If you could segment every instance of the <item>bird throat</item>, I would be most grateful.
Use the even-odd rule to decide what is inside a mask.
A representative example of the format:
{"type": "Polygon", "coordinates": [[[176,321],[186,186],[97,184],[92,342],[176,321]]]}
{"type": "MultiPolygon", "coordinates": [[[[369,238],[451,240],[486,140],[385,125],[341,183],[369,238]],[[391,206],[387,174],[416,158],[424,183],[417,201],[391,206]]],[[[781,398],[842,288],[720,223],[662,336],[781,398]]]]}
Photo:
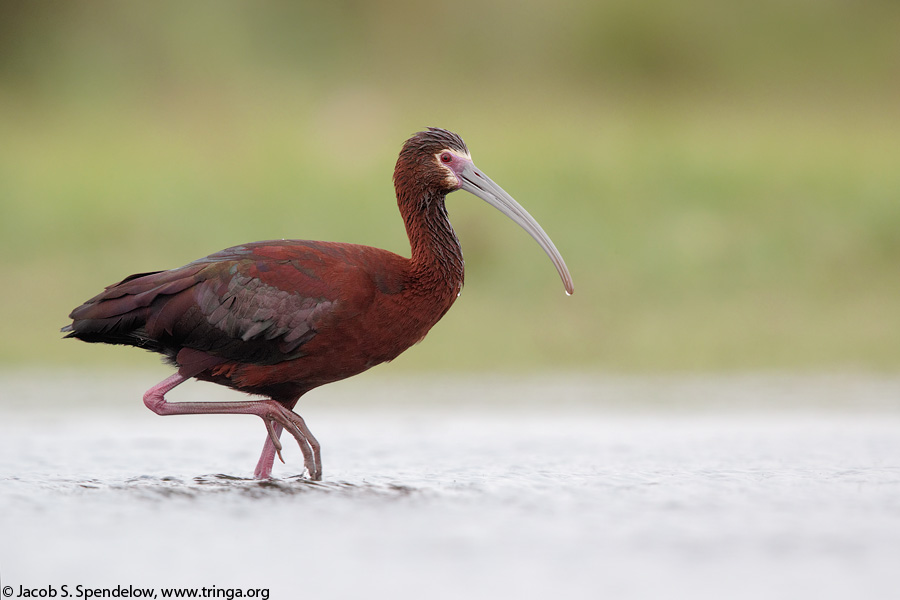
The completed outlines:
{"type": "Polygon", "coordinates": [[[421,285],[431,292],[451,294],[453,299],[460,293],[464,279],[464,262],[460,243],[451,225],[445,205],[445,194],[438,194],[424,199],[417,209],[404,215],[405,223],[411,246],[413,274],[421,285]]]}

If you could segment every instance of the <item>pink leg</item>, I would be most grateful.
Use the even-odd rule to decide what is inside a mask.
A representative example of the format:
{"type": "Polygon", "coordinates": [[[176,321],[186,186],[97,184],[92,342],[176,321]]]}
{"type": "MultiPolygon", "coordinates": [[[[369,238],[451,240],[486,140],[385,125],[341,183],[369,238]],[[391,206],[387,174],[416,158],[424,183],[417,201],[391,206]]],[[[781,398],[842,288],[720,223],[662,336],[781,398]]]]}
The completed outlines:
{"type": "MultiPolygon", "coordinates": [[[[277,450],[272,440],[271,436],[267,436],[264,447],[255,470],[254,475],[256,479],[267,479],[271,478],[272,469],[277,450]]],[[[281,425],[276,423],[274,429],[276,438],[280,438],[280,435],[283,429],[281,425]]]]}
{"type": "Polygon", "coordinates": [[[267,478],[270,474],[275,453],[280,456],[281,444],[279,440],[281,428],[286,428],[296,439],[304,456],[305,466],[312,480],[321,480],[322,469],[319,443],[314,438],[301,417],[283,405],[273,400],[266,400],[235,402],[191,402],[169,403],[164,396],[175,387],[183,382],[188,378],[176,373],[147,391],[144,396],[144,404],[158,415],[207,414],[247,414],[259,416],[265,423],[269,436],[256,470],[257,477],[262,472],[267,478]],[[266,460],[268,467],[266,473],[266,460]]]}

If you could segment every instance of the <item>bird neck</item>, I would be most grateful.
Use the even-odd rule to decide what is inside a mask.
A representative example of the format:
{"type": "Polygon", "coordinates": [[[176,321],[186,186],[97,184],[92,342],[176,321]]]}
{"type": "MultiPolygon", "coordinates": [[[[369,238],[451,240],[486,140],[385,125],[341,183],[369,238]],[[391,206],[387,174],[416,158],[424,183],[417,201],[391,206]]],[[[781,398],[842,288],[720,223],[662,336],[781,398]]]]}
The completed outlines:
{"type": "Polygon", "coordinates": [[[411,255],[412,273],[422,286],[433,292],[445,291],[455,299],[462,287],[464,279],[464,264],[461,247],[449,220],[445,205],[445,193],[420,195],[414,202],[406,202],[409,198],[400,197],[400,205],[411,247],[411,255]]]}

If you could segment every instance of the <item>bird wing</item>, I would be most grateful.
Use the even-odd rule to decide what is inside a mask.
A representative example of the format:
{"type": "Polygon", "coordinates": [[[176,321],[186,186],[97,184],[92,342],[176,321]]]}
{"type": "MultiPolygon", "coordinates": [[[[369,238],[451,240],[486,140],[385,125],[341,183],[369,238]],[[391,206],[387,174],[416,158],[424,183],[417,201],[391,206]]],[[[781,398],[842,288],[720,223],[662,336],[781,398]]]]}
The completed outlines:
{"type": "Polygon", "coordinates": [[[354,261],[351,245],[288,241],[255,243],[228,249],[174,270],[130,276],[72,312],[72,335],[83,338],[101,330],[107,339],[88,340],[138,345],[172,356],[186,348],[224,359],[256,364],[273,364],[303,355],[302,347],[337,318],[344,320],[353,316],[346,311],[363,311],[375,293],[372,281],[354,261]],[[347,290],[352,290],[353,298],[347,297],[347,290]]]}

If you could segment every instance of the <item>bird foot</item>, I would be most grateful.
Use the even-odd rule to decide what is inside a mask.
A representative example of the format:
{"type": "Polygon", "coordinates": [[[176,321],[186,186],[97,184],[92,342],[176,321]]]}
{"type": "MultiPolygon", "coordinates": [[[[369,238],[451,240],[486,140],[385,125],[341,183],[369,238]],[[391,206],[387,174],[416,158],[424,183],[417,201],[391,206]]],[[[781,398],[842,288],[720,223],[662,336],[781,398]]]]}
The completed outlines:
{"type": "MultiPolygon", "coordinates": [[[[320,481],[322,477],[322,468],[320,444],[312,434],[301,416],[276,401],[263,401],[267,408],[260,416],[266,425],[270,440],[280,460],[284,462],[281,452],[282,446],[279,439],[279,435],[276,431],[276,424],[281,426],[293,435],[297,441],[304,458],[304,463],[311,479],[315,481],[320,481]]],[[[256,473],[259,474],[259,467],[256,473]]]]}
{"type": "Polygon", "coordinates": [[[178,372],[147,391],[144,396],[145,405],[158,415],[199,414],[250,414],[260,416],[265,423],[271,444],[270,449],[268,442],[256,470],[257,478],[269,478],[275,453],[284,462],[281,453],[282,446],[279,440],[280,428],[287,429],[297,441],[303,454],[305,466],[311,479],[316,481],[321,480],[322,468],[320,446],[300,416],[279,402],[272,400],[263,400],[240,402],[185,402],[169,403],[164,395],[188,378],[178,372]]]}

